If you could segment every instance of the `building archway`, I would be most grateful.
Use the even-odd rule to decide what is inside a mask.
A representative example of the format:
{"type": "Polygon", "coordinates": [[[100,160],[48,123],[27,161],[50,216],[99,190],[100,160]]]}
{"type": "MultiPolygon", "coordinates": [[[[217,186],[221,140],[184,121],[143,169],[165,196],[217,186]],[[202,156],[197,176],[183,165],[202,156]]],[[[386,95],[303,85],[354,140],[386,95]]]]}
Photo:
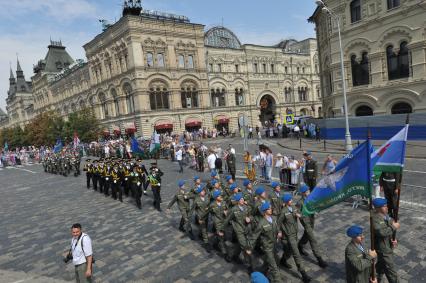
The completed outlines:
{"type": "Polygon", "coordinates": [[[274,123],[275,119],[276,102],[274,98],[270,95],[268,94],[261,97],[259,105],[260,107],[260,112],[259,119],[262,125],[265,126],[269,125],[274,123]]]}
{"type": "Polygon", "coordinates": [[[411,105],[405,102],[399,102],[395,104],[394,104],[391,109],[391,114],[403,114],[412,113],[412,109],[411,105]]]}
{"type": "Polygon", "coordinates": [[[362,105],[358,107],[357,107],[355,111],[355,116],[373,116],[373,112],[372,108],[366,105],[362,105]]]}

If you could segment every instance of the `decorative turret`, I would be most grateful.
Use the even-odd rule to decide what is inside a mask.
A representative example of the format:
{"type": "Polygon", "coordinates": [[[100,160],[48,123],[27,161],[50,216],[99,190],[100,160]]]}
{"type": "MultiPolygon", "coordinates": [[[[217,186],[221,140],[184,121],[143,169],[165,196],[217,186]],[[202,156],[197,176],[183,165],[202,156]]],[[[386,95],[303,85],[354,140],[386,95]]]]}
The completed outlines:
{"type": "Polygon", "coordinates": [[[124,1],[123,10],[123,16],[130,15],[139,16],[142,10],[141,0],[126,0],[124,1]]]}
{"type": "Polygon", "coordinates": [[[14,95],[16,91],[16,82],[11,66],[10,69],[10,73],[9,84],[8,97],[10,97],[14,95]]]}
{"type": "Polygon", "coordinates": [[[20,65],[19,59],[17,59],[17,70],[16,72],[17,80],[20,78],[24,78],[23,70],[22,69],[20,65]]]}

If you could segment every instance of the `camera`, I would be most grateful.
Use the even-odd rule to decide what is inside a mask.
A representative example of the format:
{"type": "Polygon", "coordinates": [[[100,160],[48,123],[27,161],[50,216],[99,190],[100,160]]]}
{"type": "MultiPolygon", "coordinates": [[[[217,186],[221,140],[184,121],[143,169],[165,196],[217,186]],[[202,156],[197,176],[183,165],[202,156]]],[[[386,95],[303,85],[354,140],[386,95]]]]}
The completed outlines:
{"type": "Polygon", "coordinates": [[[73,257],[71,253],[69,253],[66,255],[67,256],[63,258],[64,263],[68,263],[69,261],[73,259],[73,257]]]}

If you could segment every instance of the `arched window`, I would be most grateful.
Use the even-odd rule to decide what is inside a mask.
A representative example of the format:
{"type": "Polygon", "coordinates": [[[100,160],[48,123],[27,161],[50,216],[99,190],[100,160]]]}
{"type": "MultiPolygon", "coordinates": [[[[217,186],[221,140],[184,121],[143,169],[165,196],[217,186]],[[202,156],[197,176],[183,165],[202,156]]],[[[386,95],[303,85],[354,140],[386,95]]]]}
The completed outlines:
{"type": "Polygon", "coordinates": [[[226,106],[225,97],[225,89],[213,89],[211,90],[212,106],[215,107],[226,106]]]}
{"type": "Polygon", "coordinates": [[[106,101],[106,97],[104,93],[100,93],[98,97],[101,104],[101,111],[102,109],[101,119],[107,118],[109,116],[107,103],[106,101]]]}
{"type": "Polygon", "coordinates": [[[151,110],[154,110],[169,109],[169,93],[166,87],[164,86],[162,87],[158,85],[154,87],[154,86],[150,88],[149,94],[150,100],[150,104],[151,110]]]}
{"type": "Polygon", "coordinates": [[[368,53],[364,52],[360,61],[357,60],[356,55],[352,55],[351,58],[351,62],[352,76],[353,86],[365,85],[369,84],[370,77],[369,70],[369,66],[368,53]]]}
{"type": "Polygon", "coordinates": [[[195,86],[193,85],[187,85],[181,88],[181,102],[182,108],[197,108],[199,104],[198,101],[198,92],[195,86]]]}
{"type": "Polygon", "coordinates": [[[125,83],[123,86],[123,94],[124,92],[126,99],[127,111],[128,113],[126,114],[130,114],[135,112],[135,106],[134,95],[132,92],[132,88],[130,84],[131,83],[125,83]]]}
{"type": "Polygon", "coordinates": [[[244,104],[244,95],[243,97],[244,92],[242,88],[238,89],[237,87],[235,90],[235,104],[236,106],[240,106],[244,104]]]}
{"type": "Polygon", "coordinates": [[[369,106],[365,105],[360,105],[362,106],[357,107],[355,111],[355,116],[371,116],[373,115],[373,111],[369,106]]]}
{"type": "Polygon", "coordinates": [[[284,90],[285,102],[287,103],[291,103],[292,101],[292,91],[291,87],[285,87],[284,90]]]}
{"type": "Polygon", "coordinates": [[[400,49],[397,55],[395,51],[394,52],[394,47],[391,45],[387,47],[386,51],[387,55],[388,71],[388,76],[389,80],[393,80],[398,79],[405,78],[409,77],[410,73],[409,68],[410,70],[409,51],[407,46],[407,42],[403,41],[400,45],[400,49]]]}
{"type": "Polygon", "coordinates": [[[412,113],[412,107],[408,103],[402,102],[400,102],[393,105],[391,111],[392,114],[403,114],[412,113]]]}
{"type": "Polygon", "coordinates": [[[118,97],[117,93],[115,89],[112,89],[111,92],[111,96],[113,99],[115,111],[115,116],[119,116],[120,114],[120,110],[118,97]]]}
{"type": "Polygon", "coordinates": [[[178,55],[178,66],[179,68],[183,68],[185,67],[184,56],[182,55],[178,55]]]}
{"type": "Polygon", "coordinates": [[[355,0],[350,3],[350,4],[351,24],[357,22],[361,20],[361,1],[359,0],[355,0]]]}
{"type": "Polygon", "coordinates": [[[164,67],[164,55],[162,53],[158,53],[157,56],[157,67],[164,67]]]}
{"type": "Polygon", "coordinates": [[[298,87],[299,102],[300,101],[307,101],[307,87],[298,87]]]}
{"type": "Polygon", "coordinates": [[[387,4],[388,10],[395,8],[400,6],[400,0],[387,0],[387,4]]]}
{"type": "Polygon", "coordinates": [[[188,57],[188,68],[192,69],[193,68],[194,68],[193,56],[191,55],[189,56],[188,57]]]}
{"type": "Polygon", "coordinates": [[[147,62],[147,66],[149,67],[153,67],[154,65],[153,54],[149,52],[148,52],[146,56],[147,62]]]}

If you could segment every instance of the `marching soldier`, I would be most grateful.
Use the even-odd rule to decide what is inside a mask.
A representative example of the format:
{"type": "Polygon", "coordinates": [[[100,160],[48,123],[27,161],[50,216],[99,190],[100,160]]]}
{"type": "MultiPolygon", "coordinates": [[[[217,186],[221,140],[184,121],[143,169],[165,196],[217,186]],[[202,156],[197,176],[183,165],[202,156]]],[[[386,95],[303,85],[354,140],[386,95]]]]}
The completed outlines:
{"type": "Polygon", "coordinates": [[[87,159],[85,165],[83,167],[83,171],[87,172],[86,173],[86,179],[87,189],[90,189],[90,184],[92,177],[92,167],[91,160],[89,159],[87,159]]]}
{"type": "Polygon", "coordinates": [[[393,219],[395,216],[395,209],[397,205],[397,200],[398,190],[397,186],[400,176],[401,178],[400,173],[392,172],[384,172],[380,175],[379,184],[381,189],[384,193],[384,195],[387,200],[388,213],[393,219]]]}
{"type": "Polygon", "coordinates": [[[283,203],[282,200],[281,190],[280,183],[275,181],[274,180],[271,184],[271,186],[273,190],[272,194],[270,194],[269,199],[271,203],[273,214],[273,215],[277,217],[280,215],[283,203]]]}
{"type": "Polygon", "coordinates": [[[305,169],[304,175],[303,175],[305,183],[309,186],[309,190],[312,191],[316,185],[316,181],[318,172],[317,163],[312,157],[312,156],[311,152],[306,152],[308,153],[304,154],[306,159],[305,162],[304,171],[305,169]]]}
{"type": "Polygon", "coordinates": [[[389,282],[390,283],[397,283],[399,281],[394,262],[394,254],[393,250],[397,244],[397,240],[392,239],[394,232],[400,228],[400,224],[392,219],[388,214],[387,200],[384,198],[376,198],[372,201],[376,212],[373,215],[373,226],[375,237],[375,246],[377,254],[377,263],[376,265],[378,282],[382,282],[383,273],[385,274],[389,282]]]}
{"type": "Polygon", "coordinates": [[[124,176],[123,181],[123,183],[124,193],[127,198],[129,196],[129,192],[131,189],[132,184],[130,174],[131,176],[132,170],[130,163],[125,163],[122,170],[124,176]]]}
{"type": "Polygon", "coordinates": [[[141,187],[142,183],[141,182],[141,177],[138,171],[138,169],[135,165],[135,167],[133,167],[133,171],[130,175],[131,188],[132,194],[135,198],[136,204],[139,209],[141,209],[141,194],[142,196],[141,187]]]}
{"type": "Polygon", "coordinates": [[[190,211],[190,219],[195,211],[196,220],[197,218],[204,247],[209,254],[211,251],[211,247],[209,243],[208,235],[207,230],[207,222],[209,213],[209,209],[210,199],[206,194],[206,188],[205,184],[200,184],[196,192],[197,194],[190,211]]]}
{"type": "Polygon", "coordinates": [[[248,241],[248,236],[251,230],[251,223],[253,222],[253,218],[251,214],[251,208],[247,206],[247,203],[246,203],[242,193],[237,193],[239,194],[234,195],[232,200],[236,203],[227,214],[227,216],[224,222],[224,227],[227,227],[229,223],[231,223],[235,237],[236,235],[237,244],[232,257],[231,258],[237,261],[242,250],[249,264],[249,272],[253,271],[252,259],[251,255],[250,255],[245,252],[251,248],[248,241]]]}
{"type": "Polygon", "coordinates": [[[170,208],[176,203],[181,214],[181,218],[179,226],[179,230],[183,232],[187,232],[190,237],[192,237],[192,233],[191,228],[189,221],[190,203],[190,199],[188,196],[188,194],[185,189],[185,181],[181,180],[178,183],[179,189],[178,191],[170,202],[167,207],[167,212],[170,212],[170,208]]]}
{"type": "Polygon", "coordinates": [[[214,190],[212,196],[214,200],[210,206],[210,211],[212,218],[213,222],[214,230],[216,234],[216,238],[218,241],[218,247],[221,253],[225,258],[226,261],[230,262],[230,258],[226,250],[225,241],[225,229],[224,222],[228,209],[226,205],[223,201],[222,194],[222,190],[214,190]]]}
{"type": "Polygon", "coordinates": [[[161,200],[161,177],[164,173],[158,168],[157,168],[155,163],[153,163],[151,169],[151,173],[148,177],[148,181],[151,186],[154,198],[153,204],[156,209],[160,212],[162,211],[160,206],[161,200]]]}
{"type": "Polygon", "coordinates": [[[119,168],[117,164],[116,163],[113,167],[113,169],[111,172],[111,176],[112,180],[111,181],[112,192],[112,196],[116,201],[117,199],[117,194],[118,192],[118,197],[120,202],[123,202],[122,196],[121,181],[121,174],[119,170],[119,168]]]}
{"type": "Polygon", "coordinates": [[[105,166],[104,170],[103,171],[103,186],[104,194],[105,196],[109,196],[109,189],[111,185],[111,166],[109,162],[110,161],[108,161],[105,166]]]}
{"type": "MultiPolygon", "coordinates": [[[[314,234],[314,229],[315,215],[313,214],[308,216],[302,215],[300,221],[304,229],[303,237],[298,241],[298,248],[301,255],[308,256],[307,252],[303,248],[305,244],[310,243],[312,251],[318,262],[318,265],[322,268],[326,268],[328,265],[323,259],[318,242],[317,241],[314,234]]],[[[306,185],[302,185],[299,191],[302,195],[301,199],[299,200],[298,205],[299,211],[303,211],[303,204],[305,200],[309,194],[309,187],[306,185]]]]}
{"type": "Polygon", "coordinates": [[[93,188],[96,192],[97,191],[99,179],[100,179],[100,169],[97,160],[94,160],[92,170],[92,176],[93,188]]]}
{"type": "MultiPolygon", "coordinates": [[[[260,207],[259,211],[263,214],[257,225],[250,238],[249,243],[256,243],[257,239],[260,238],[260,243],[264,258],[264,263],[267,267],[269,272],[269,276],[272,283],[278,283],[283,282],[281,275],[280,275],[276,260],[277,256],[277,239],[282,239],[282,234],[279,226],[275,217],[273,217],[272,210],[270,202],[266,201],[260,207]]],[[[251,255],[253,246],[251,246],[249,250],[245,251],[250,255],[251,255]]]]}
{"type": "Polygon", "coordinates": [[[350,227],[346,231],[347,236],[351,238],[351,240],[346,247],[345,252],[346,281],[346,282],[351,283],[376,283],[378,280],[372,280],[370,276],[371,274],[371,267],[374,262],[374,260],[377,256],[377,253],[373,250],[368,250],[364,247],[363,243],[364,239],[363,230],[360,226],[354,225],[350,227]]]}
{"type": "Polygon", "coordinates": [[[254,199],[255,195],[254,194],[253,185],[249,179],[245,179],[243,182],[244,187],[245,187],[242,193],[243,193],[243,197],[244,199],[250,207],[254,206],[254,199]]]}
{"type": "Polygon", "coordinates": [[[288,259],[292,256],[296,264],[297,268],[300,273],[302,277],[303,282],[310,282],[312,278],[308,276],[303,266],[303,262],[298,249],[297,243],[298,239],[297,235],[298,229],[298,220],[301,216],[296,210],[292,203],[292,194],[287,193],[282,196],[282,209],[278,221],[283,234],[282,241],[284,252],[280,262],[281,265],[291,270],[291,266],[288,262],[288,259]]]}

